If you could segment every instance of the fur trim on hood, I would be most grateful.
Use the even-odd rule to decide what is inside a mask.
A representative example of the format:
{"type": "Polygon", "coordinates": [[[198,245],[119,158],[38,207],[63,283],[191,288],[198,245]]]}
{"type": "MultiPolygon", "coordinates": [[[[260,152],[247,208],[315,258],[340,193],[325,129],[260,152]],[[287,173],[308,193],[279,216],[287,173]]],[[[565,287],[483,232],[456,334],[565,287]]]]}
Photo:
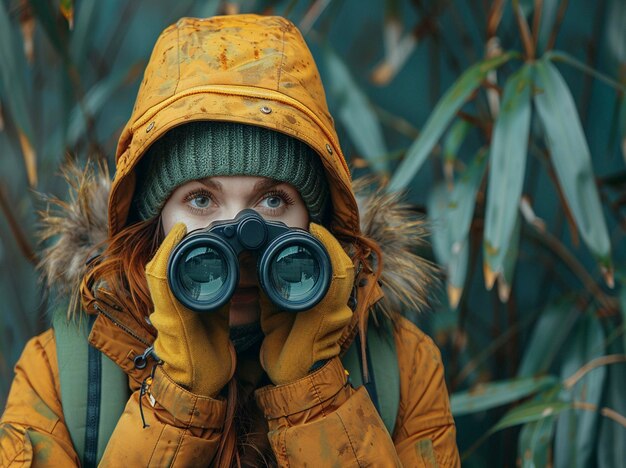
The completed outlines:
{"type": "Polygon", "coordinates": [[[45,210],[40,211],[41,227],[38,234],[40,244],[50,244],[43,250],[38,266],[43,282],[56,298],[69,298],[68,316],[73,317],[80,305],[79,291],[81,280],[86,272],[88,260],[101,251],[108,236],[107,219],[108,199],[111,183],[108,169],[103,165],[94,168],[94,163],[88,163],[84,169],[71,162],[62,169],[62,174],[68,185],[69,191],[68,202],[55,197],[41,196],[42,201],[46,204],[45,210]]]}
{"type": "MultiPolygon", "coordinates": [[[[79,287],[90,259],[101,251],[107,238],[107,204],[111,185],[108,169],[89,162],[83,170],[71,162],[62,172],[69,186],[69,201],[63,201],[57,198],[42,197],[47,206],[40,214],[41,218],[40,241],[48,246],[43,250],[39,267],[44,283],[60,297],[70,297],[68,313],[70,317],[75,316],[80,302],[78,295],[79,287]]],[[[432,292],[439,284],[438,268],[431,262],[417,255],[415,250],[425,246],[428,233],[425,221],[411,210],[410,206],[402,201],[401,194],[387,194],[381,188],[370,190],[375,181],[372,177],[355,180],[353,186],[360,212],[362,234],[377,242],[383,254],[383,271],[380,279],[384,297],[376,306],[376,311],[391,319],[403,310],[422,311],[428,309],[432,292]]]]}

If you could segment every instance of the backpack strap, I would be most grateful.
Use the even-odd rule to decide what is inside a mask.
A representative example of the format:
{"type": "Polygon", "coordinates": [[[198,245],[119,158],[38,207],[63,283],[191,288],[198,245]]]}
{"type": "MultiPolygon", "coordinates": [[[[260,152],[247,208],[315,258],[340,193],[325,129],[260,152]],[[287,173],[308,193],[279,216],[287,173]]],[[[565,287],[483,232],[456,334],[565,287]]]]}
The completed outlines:
{"type": "Polygon", "coordinates": [[[341,359],[344,366],[350,374],[350,381],[355,388],[364,385],[370,396],[390,435],[392,434],[395,427],[400,400],[400,382],[399,367],[393,333],[389,324],[376,327],[369,324],[367,334],[367,362],[371,382],[363,383],[363,364],[360,358],[360,339],[358,335],[341,359]]]}
{"type": "Polygon", "coordinates": [[[90,316],[89,320],[71,321],[66,318],[64,313],[59,311],[53,315],[53,326],[55,334],[61,393],[61,401],[66,424],[74,447],[84,467],[95,467],[102,457],[108,441],[124,409],[129,396],[128,377],[113,361],[88,343],[88,335],[96,317],[90,316]]]}

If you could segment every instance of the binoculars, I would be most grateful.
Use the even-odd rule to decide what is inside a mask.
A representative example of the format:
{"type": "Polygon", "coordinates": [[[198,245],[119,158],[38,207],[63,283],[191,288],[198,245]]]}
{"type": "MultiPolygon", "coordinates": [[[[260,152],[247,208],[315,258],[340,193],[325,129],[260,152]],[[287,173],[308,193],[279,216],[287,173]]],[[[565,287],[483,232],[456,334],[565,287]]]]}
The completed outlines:
{"type": "Polygon", "coordinates": [[[179,302],[194,312],[209,312],[217,309],[229,301],[239,282],[239,253],[250,250],[257,258],[257,272],[260,285],[270,300],[282,310],[297,312],[310,309],[324,297],[330,285],[332,270],[329,255],[321,242],[305,230],[287,227],[283,222],[266,221],[254,210],[244,209],[232,220],[215,222],[206,228],[192,231],[173,249],[168,261],[168,279],[170,289],[179,302]]]}

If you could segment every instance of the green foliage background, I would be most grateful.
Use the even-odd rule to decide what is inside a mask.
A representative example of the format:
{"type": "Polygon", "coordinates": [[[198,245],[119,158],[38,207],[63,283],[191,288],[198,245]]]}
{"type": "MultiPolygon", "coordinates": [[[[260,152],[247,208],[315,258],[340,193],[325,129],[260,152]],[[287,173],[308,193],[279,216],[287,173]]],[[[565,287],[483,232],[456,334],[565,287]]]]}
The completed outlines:
{"type": "Polygon", "coordinates": [[[465,466],[626,466],[626,274],[624,249],[626,189],[626,2],[622,0],[364,0],[266,1],[157,0],[1,0],[0,13],[0,402],[4,402],[12,379],[12,369],[27,339],[46,328],[47,294],[37,280],[36,211],[43,208],[34,191],[68,197],[59,170],[65,160],[95,157],[112,165],[117,138],[131,110],[142,72],[158,32],[181,16],[207,16],[235,11],[285,15],[299,25],[316,56],[342,141],[355,174],[375,172],[388,179],[387,190],[406,189],[417,210],[425,212],[432,222],[432,254],[445,271],[446,287],[436,312],[414,317],[442,348],[465,466]]]}

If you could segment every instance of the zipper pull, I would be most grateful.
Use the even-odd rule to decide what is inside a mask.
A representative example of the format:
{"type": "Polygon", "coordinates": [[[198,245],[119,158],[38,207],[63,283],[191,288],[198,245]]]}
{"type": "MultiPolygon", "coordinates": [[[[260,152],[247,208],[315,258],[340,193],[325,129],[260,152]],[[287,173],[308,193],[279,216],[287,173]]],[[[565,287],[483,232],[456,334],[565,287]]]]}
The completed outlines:
{"type": "Polygon", "coordinates": [[[144,396],[147,392],[148,385],[151,383],[151,377],[147,377],[142,383],[141,385],[139,397],[139,409],[141,417],[143,428],[144,429],[151,426],[147,423],[146,423],[143,411],[143,407],[142,402],[144,396]]]}
{"type": "Polygon", "coordinates": [[[147,365],[148,357],[152,357],[157,364],[161,364],[162,362],[155,352],[153,344],[147,348],[145,350],[143,354],[136,356],[133,360],[135,369],[144,369],[147,365]]]}

